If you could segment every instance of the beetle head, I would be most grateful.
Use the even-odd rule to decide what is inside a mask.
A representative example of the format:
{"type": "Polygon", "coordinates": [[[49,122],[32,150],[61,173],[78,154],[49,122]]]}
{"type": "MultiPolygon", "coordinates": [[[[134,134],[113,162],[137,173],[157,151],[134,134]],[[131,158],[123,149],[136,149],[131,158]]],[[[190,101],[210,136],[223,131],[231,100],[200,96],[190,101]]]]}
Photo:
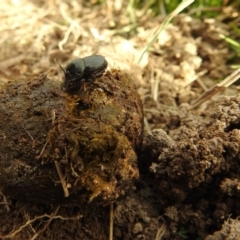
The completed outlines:
{"type": "Polygon", "coordinates": [[[65,78],[63,82],[62,87],[63,91],[68,92],[74,92],[79,90],[82,79],[82,74],[80,69],[75,66],[77,65],[73,64],[69,64],[66,69],[66,71],[59,63],[59,65],[65,76],[65,78]]]}

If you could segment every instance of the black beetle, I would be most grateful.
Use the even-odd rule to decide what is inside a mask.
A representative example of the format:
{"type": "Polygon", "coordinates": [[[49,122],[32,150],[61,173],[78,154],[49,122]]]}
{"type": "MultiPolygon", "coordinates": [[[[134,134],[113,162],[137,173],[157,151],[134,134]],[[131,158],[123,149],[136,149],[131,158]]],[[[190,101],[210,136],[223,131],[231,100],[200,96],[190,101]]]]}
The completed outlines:
{"type": "Polygon", "coordinates": [[[82,58],[76,59],[71,62],[66,66],[66,70],[63,69],[61,65],[60,66],[60,67],[63,71],[65,75],[65,79],[63,83],[63,90],[67,92],[75,91],[79,90],[80,86],[83,81],[92,81],[96,78],[101,77],[104,73],[108,65],[107,61],[106,60],[103,56],[99,55],[91,55],[93,56],[89,56],[82,58]]]}

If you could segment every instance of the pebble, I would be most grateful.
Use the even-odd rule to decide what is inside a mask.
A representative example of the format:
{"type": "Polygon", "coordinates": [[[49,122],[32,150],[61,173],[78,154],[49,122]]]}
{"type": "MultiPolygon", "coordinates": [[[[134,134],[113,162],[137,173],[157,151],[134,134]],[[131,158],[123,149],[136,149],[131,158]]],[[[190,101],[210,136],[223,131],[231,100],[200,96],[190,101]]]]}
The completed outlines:
{"type": "Polygon", "coordinates": [[[133,228],[133,233],[135,234],[139,233],[143,231],[143,228],[141,223],[136,223],[133,228]]]}

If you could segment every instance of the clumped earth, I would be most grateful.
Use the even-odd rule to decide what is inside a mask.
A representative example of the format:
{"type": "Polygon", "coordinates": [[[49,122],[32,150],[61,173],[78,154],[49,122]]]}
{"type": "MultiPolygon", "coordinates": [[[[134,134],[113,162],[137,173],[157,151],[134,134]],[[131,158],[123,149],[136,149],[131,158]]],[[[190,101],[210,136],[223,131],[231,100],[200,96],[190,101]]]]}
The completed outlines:
{"type": "MultiPolygon", "coordinates": [[[[149,15],[141,19],[142,28],[127,41],[125,36],[109,35],[108,21],[120,28],[129,23],[127,18],[118,19],[125,14],[115,5],[108,4],[114,14],[109,17],[104,7],[97,6],[93,9],[86,5],[79,30],[72,22],[73,32],[67,38],[68,28],[62,26],[57,29],[45,36],[44,20],[39,22],[39,31],[46,37],[44,45],[40,45],[38,37],[37,47],[51,46],[45,58],[31,44],[24,54],[29,59],[42,57],[34,66],[27,61],[19,63],[3,62],[8,68],[1,77],[0,120],[1,153],[0,212],[0,239],[62,239],[105,240],[109,237],[110,202],[113,202],[113,234],[115,240],[150,239],[221,239],[239,239],[239,207],[240,181],[239,177],[240,141],[240,98],[235,87],[228,88],[224,93],[226,97],[214,98],[193,109],[191,107],[201,94],[232,71],[226,63],[231,51],[219,34],[229,35],[228,26],[213,19],[200,20],[184,15],[177,16],[164,30],[152,46],[140,65],[136,64],[143,49],[151,39],[162,17],[153,18],[149,22],[149,15]],[[64,95],[60,88],[60,73],[53,59],[64,61],[75,58],[81,54],[90,55],[96,52],[105,56],[111,69],[116,67],[121,69],[122,76],[117,69],[96,80],[94,88],[84,84],[81,97],[64,95]],[[142,121],[141,102],[136,93],[131,95],[118,85],[122,101],[129,99],[132,104],[118,105],[119,101],[115,101],[114,114],[106,115],[96,114],[109,108],[99,107],[105,103],[114,101],[115,86],[110,83],[106,84],[106,78],[117,79],[120,75],[128,81],[127,89],[134,83],[141,98],[144,110],[145,133],[141,139],[142,121]],[[38,71],[45,73],[9,81],[6,88],[3,84],[10,72],[31,73],[38,71]],[[78,124],[77,119],[89,119],[90,125],[97,120],[101,123],[84,135],[84,127],[89,127],[85,121],[78,124]],[[98,141],[93,146],[86,137],[88,135],[104,140],[104,144],[98,141]],[[58,45],[53,39],[61,36],[65,41],[58,45]],[[90,146],[102,148],[101,155],[96,155],[95,148],[87,148],[90,146]],[[110,155],[117,159],[111,165],[108,160],[110,155]],[[99,102],[95,94],[100,94],[104,100],[99,102]],[[98,41],[91,36],[90,32],[99,37],[98,41]],[[90,109],[91,114],[87,116],[85,111],[90,109]],[[101,90],[97,93],[93,90],[97,87],[101,90]],[[93,26],[99,30],[98,35],[94,30],[93,26]],[[107,131],[98,132],[100,127],[107,131]],[[118,148],[116,142],[120,144],[123,149],[118,148]],[[124,150],[125,156],[118,154],[124,150]],[[98,157],[95,163],[92,156],[98,157]],[[47,74],[51,65],[52,72],[47,74]],[[49,44],[49,35],[53,44],[49,44]],[[89,167],[91,171],[83,172],[89,167]],[[103,41],[102,36],[108,36],[103,41]],[[84,91],[89,87],[91,91],[84,91]]],[[[59,8],[52,6],[51,16],[44,12],[42,19],[55,21],[54,14],[59,8]]],[[[63,13],[71,8],[65,4],[60,14],[69,21],[63,13]]],[[[10,45],[22,44],[19,39],[12,38],[10,45]]],[[[74,5],[74,14],[69,16],[78,17],[78,6],[74,5]]],[[[44,8],[35,8],[37,12],[44,8]]]]}
{"type": "Polygon", "coordinates": [[[205,238],[209,232],[219,229],[224,222],[223,232],[213,234],[227,240],[232,229],[237,229],[238,224],[234,219],[240,214],[238,197],[240,192],[239,181],[240,127],[240,96],[232,97],[225,97],[199,116],[185,104],[170,112],[175,116],[175,127],[171,126],[171,130],[155,129],[152,135],[146,135],[140,149],[142,125],[141,104],[136,93],[130,91],[131,85],[114,85],[114,91],[109,91],[114,78],[124,81],[125,77],[118,70],[106,74],[94,83],[83,85],[83,93],[79,92],[77,96],[64,96],[59,88],[44,75],[36,76],[26,80],[8,84],[1,94],[1,132],[5,139],[1,143],[1,187],[2,191],[1,226],[1,238],[13,237],[23,239],[29,234],[41,235],[41,239],[58,239],[73,235],[75,239],[106,239],[108,234],[108,211],[107,202],[114,201],[114,239],[154,239],[158,231],[162,231],[163,239],[181,239],[183,229],[187,229],[187,236],[205,238]],[[115,97],[119,100],[124,92],[130,96],[122,106],[120,101],[115,103],[115,111],[121,105],[120,109],[125,115],[124,106],[128,110],[131,106],[136,109],[128,113],[128,117],[122,117],[106,113],[102,120],[96,112],[99,107],[104,111],[111,107],[115,97]],[[69,185],[65,191],[70,191],[70,198],[65,197],[52,163],[58,159],[63,160],[64,176],[69,185]],[[63,145],[70,156],[70,163],[60,157],[63,145]],[[103,156],[95,155],[94,150],[104,148],[103,156]],[[138,172],[134,149],[138,151],[139,179],[138,172]],[[86,136],[90,136],[99,144],[95,145],[86,136]],[[98,119],[99,130],[94,124],[94,119],[98,119]],[[50,146],[44,145],[50,135],[50,146]],[[108,152],[116,163],[109,161],[108,152]],[[79,133],[68,129],[82,129],[79,133]],[[83,129],[91,129],[85,136],[83,129]],[[118,151],[116,144],[125,148],[118,151]],[[106,176],[110,167],[111,178],[106,176]],[[124,119],[124,125],[119,124],[120,119],[124,119]],[[109,125],[117,127],[117,133],[109,125]],[[70,116],[68,112],[74,113],[70,122],[70,116]],[[13,226],[8,220],[14,218],[13,226]],[[110,77],[111,85],[106,83],[110,77]],[[92,202],[97,196],[100,200],[92,202]],[[74,206],[55,206],[57,204],[74,206]],[[136,123],[129,123],[133,118],[136,123]],[[120,137],[122,133],[128,138],[120,137]],[[55,110],[54,118],[51,110],[55,110]],[[85,206],[84,202],[91,201],[85,206]],[[122,194],[126,196],[119,199],[122,194]],[[123,86],[128,86],[125,91],[123,86]],[[105,95],[106,91],[111,96],[105,95]],[[134,183],[134,188],[129,187],[134,183]],[[115,139],[111,138],[114,133],[115,139]],[[127,138],[131,141],[129,145],[127,138]],[[125,157],[121,155],[124,151],[125,157]],[[86,189],[84,193],[82,186],[86,189]]]}

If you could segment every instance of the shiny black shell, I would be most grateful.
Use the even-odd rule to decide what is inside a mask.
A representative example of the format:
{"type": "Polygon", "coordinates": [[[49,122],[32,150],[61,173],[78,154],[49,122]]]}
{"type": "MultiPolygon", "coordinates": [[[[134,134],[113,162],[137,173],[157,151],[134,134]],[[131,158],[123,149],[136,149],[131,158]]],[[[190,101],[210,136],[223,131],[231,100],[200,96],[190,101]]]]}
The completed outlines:
{"type": "Polygon", "coordinates": [[[97,78],[102,76],[107,68],[108,64],[106,60],[103,56],[99,55],[91,55],[93,56],[89,56],[82,58],[76,59],[71,62],[66,66],[66,70],[65,70],[60,66],[64,72],[65,76],[65,78],[63,84],[63,90],[67,92],[75,91],[79,90],[80,86],[83,81],[93,81],[97,78]]]}

